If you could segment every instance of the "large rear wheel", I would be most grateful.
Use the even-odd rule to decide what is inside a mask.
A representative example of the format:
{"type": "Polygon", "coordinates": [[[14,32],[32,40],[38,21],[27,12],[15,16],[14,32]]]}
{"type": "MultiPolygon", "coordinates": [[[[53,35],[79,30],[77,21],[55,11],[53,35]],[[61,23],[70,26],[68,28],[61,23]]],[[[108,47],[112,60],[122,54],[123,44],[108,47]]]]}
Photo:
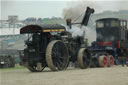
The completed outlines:
{"type": "Polygon", "coordinates": [[[47,48],[46,51],[46,61],[48,65],[48,66],[52,71],[63,70],[67,68],[69,62],[69,58],[68,51],[66,46],[62,41],[58,40],[53,40],[53,41],[49,43],[47,48]]]}
{"type": "Polygon", "coordinates": [[[91,56],[89,56],[89,55],[85,48],[81,48],[78,53],[77,59],[78,61],[78,65],[79,63],[80,68],[84,69],[89,67],[91,62],[91,56]]]}

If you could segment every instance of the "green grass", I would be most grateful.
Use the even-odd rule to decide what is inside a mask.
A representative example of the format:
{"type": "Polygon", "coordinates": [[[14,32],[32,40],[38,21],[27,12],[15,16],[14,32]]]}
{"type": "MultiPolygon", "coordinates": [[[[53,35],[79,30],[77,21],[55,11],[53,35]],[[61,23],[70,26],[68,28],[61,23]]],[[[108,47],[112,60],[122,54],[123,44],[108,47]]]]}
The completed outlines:
{"type": "Polygon", "coordinates": [[[14,68],[0,68],[0,71],[4,71],[11,70],[15,70],[20,69],[18,70],[23,69],[27,69],[23,66],[17,65],[16,64],[14,68]]]}

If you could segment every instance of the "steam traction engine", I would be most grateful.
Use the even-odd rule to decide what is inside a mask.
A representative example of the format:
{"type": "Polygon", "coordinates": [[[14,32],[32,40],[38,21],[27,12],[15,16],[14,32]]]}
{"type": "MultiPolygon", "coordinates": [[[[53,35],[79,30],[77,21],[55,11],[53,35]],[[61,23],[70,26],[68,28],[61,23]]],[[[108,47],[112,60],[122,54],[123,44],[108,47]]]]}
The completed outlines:
{"type": "Polygon", "coordinates": [[[105,67],[109,66],[113,66],[115,64],[123,64],[121,65],[127,64],[128,66],[128,34],[127,21],[125,20],[121,20],[117,18],[102,18],[104,19],[100,19],[96,21],[96,30],[97,36],[96,41],[92,43],[92,46],[88,47],[88,50],[90,50],[90,52],[93,58],[92,59],[93,65],[96,66],[105,67]]]}
{"type": "MultiPolygon", "coordinates": [[[[70,61],[73,62],[78,61],[81,66],[85,68],[90,62],[91,58],[90,53],[89,55],[88,50],[85,50],[84,42],[83,41],[83,37],[79,37],[73,38],[69,32],[67,31],[66,30],[64,26],[60,25],[29,25],[22,28],[21,27],[20,33],[23,34],[28,34],[28,38],[25,42],[26,47],[27,46],[24,50],[24,55],[21,56],[25,59],[23,59],[25,63],[25,65],[29,70],[33,72],[37,72],[42,71],[45,67],[49,67],[52,71],[63,70],[67,68],[70,61]],[[83,62],[83,58],[86,63],[84,66],[83,62]],[[84,58],[82,57],[85,56],[84,58]]],[[[82,22],[81,25],[87,25],[90,15],[90,14],[94,12],[94,9],[87,7],[86,13],[82,22]]],[[[68,22],[67,22],[68,25],[72,24],[68,22]]]]}

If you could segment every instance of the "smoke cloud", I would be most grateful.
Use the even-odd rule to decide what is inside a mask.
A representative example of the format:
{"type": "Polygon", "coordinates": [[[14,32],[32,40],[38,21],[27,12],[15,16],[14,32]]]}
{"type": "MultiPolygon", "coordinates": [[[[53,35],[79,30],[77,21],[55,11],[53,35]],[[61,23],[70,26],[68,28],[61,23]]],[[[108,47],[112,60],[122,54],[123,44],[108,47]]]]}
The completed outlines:
{"type": "MultiPolygon", "coordinates": [[[[81,23],[82,20],[86,10],[87,6],[90,6],[92,8],[96,6],[92,3],[94,2],[88,1],[86,1],[86,2],[82,0],[81,1],[73,2],[68,4],[68,7],[63,9],[63,13],[64,19],[71,19],[72,21],[72,23],[77,23],[75,22],[80,23],[81,23]]],[[[91,43],[91,42],[96,40],[96,33],[94,29],[95,28],[85,27],[87,26],[82,26],[82,27],[81,29],[79,25],[74,25],[73,24],[72,29],[67,30],[71,33],[72,33],[72,37],[82,36],[85,38],[83,39],[88,39],[89,43],[91,43]]]]}
{"type": "Polygon", "coordinates": [[[79,25],[73,25],[71,30],[70,28],[69,30],[69,27],[64,25],[62,26],[65,26],[67,31],[71,33],[73,38],[78,37],[76,36],[81,36],[82,37],[83,35],[84,39],[88,39],[89,44],[90,43],[96,40],[96,31],[93,29],[89,27],[84,26],[83,25],[81,29],[79,25]]]}
{"type": "Polygon", "coordinates": [[[76,1],[76,2],[71,2],[67,4],[68,5],[67,8],[65,8],[63,9],[63,13],[62,14],[64,16],[64,19],[69,19],[69,18],[72,19],[72,21],[77,21],[78,22],[78,21],[81,21],[85,13],[86,9],[87,6],[90,6],[91,8],[94,8],[94,7],[99,7],[94,4],[92,1],[83,1],[84,0],[76,1]],[[76,19],[76,20],[75,19],[76,19]],[[78,20],[77,20],[78,19],[78,20]]]}
{"type": "Polygon", "coordinates": [[[73,29],[69,29],[68,31],[72,34],[72,37],[83,36],[84,36],[84,33],[85,29],[81,29],[80,27],[76,26],[72,26],[73,29]]]}
{"type": "Polygon", "coordinates": [[[79,16],[83,16],[87,6],[91,6],[90,7],[95,9],[95,13],[99,13],[104,11],[108,11],[108,10],[112,11],[127,10],[128,10],[128,7],[125,7],[128,5],[128,1],[126,0],[79,0],[77,1],[68,2],[67,4],[67,7],[63,9],[63,11],[62,15],[63,15],[65,19],[70,18],[73,20],[77,17],[79,16]]]}

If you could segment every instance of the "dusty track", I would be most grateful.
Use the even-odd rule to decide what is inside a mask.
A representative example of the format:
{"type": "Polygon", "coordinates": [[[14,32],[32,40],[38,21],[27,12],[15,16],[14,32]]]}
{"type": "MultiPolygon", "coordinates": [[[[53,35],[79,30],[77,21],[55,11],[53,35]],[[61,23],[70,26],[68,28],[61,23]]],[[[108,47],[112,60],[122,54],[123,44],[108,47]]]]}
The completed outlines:
{"type": "Polygon", "coordinates": [[[52,72],[48,69],[45,70],[45,72],[33,73],[30,72],[26,69],[9,70],[3,71],[3,69],[0,73],[0,83],[1,81],[0,85],[128,85],[128,67],[115,66],[111,68],[92,68],[81,70],[83,69],[77,69],[71,68],[67,70],[63,71],[56,72],[52,72]]]}

